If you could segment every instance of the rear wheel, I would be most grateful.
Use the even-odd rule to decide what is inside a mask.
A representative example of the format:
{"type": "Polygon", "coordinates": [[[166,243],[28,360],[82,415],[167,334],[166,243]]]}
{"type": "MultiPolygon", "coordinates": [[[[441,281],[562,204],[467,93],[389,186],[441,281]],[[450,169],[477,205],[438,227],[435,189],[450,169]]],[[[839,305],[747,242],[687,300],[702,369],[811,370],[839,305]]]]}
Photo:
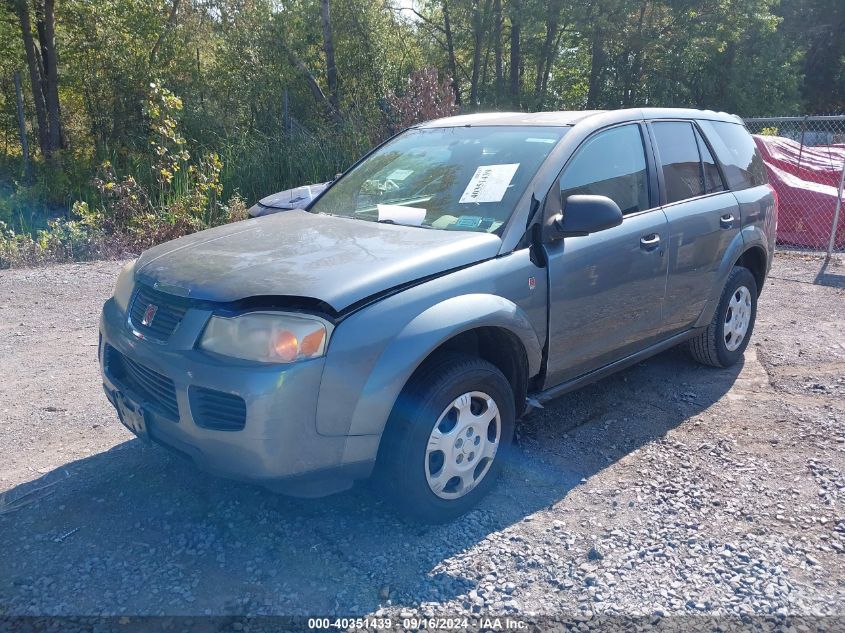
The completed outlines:
{"type": "Polygon", "coordinates": [[[727,281],[715,314],[710,324],[690,341],[690,350],[694,358],[702,363],[718,367],[728,367],[736,363],[742,356],[749,342],[755,324],[757,304],[757,287],[755,279],[751,272],[743,267],[735,266],[727,281]]]}
{"type": "Polygon", "coordinates": [[[448,354],[428,362],[411,380],[397,402],[382,441],[376,474],[391,501],[402,513],[427,522],[448,521],[466,512],[493,488],[513,435],[515,412],[513,394],[509,383],[499,369],[484,360],[464,355],[448,354]]]}

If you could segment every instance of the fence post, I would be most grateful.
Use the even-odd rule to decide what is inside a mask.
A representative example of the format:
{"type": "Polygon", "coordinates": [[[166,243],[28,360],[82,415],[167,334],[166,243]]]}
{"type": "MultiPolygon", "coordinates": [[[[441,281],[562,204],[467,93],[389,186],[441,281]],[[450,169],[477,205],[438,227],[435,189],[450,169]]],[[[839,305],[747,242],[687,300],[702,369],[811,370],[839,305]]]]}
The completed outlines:
{"type": "Polygon", "coordinates": [[[834,212],[833,221],[831,229],[831,233],[827,251],[827,259],[830,259],[834,248],[838,225],[838,221],[841,208],[843,191],[843,184],[845,184],[845,163],[844,161],[837,192],[837,198],[834,212]]]}
{"type": "Polygon", "coordinates": [[[803,152],[807,120],[808,116],[806,115],[802,119],[801,130],[800,143],[798,159],[797,166],[800,171],[803,152]]]}

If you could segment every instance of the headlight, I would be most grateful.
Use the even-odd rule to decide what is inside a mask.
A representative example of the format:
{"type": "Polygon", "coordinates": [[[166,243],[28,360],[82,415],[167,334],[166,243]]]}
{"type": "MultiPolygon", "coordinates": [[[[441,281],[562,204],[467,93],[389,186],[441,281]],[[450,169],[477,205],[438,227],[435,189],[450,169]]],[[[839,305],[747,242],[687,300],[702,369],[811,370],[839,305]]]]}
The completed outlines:
{"type": "Polygon", "coordinates": [[[275,313],[256,312],[230,318],[215,316],[210,319],[200,342],[200,348],[231,357],[270,363],[291,363],[296,361],[319,357],[324,354],[333,327],[331,323],[317,317],[275,313]]]}
{"type": "Polygon", "coordinates": [[[134,268],[137,260],[132,260],[123,267],[118,277],[114,288],[113,295],[116,304],[121,311],[125,313],[127,311],[134,287],[134,268]]]}

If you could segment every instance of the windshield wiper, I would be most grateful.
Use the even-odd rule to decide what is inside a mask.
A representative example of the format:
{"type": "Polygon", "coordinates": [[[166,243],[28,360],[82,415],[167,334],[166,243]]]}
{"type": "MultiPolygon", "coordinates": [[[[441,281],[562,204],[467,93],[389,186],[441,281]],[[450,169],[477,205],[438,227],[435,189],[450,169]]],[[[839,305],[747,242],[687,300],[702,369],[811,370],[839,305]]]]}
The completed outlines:
{"type": "Polygon", "coordinates": [[[400,226],[407,226],[416,228],[433,229],[434,227],[421,224],[412,224],[398,223],[391,219],[379,219],[374,221],[378,223],[388,224],[400,226]]]}

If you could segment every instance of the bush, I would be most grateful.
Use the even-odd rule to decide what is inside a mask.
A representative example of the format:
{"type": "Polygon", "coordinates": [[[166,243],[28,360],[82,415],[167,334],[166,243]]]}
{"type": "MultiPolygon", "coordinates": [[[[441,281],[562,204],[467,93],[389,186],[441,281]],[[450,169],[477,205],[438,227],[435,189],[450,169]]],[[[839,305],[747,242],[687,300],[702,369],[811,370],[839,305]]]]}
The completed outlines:
{"type": "Polygon", "coordinates": [[[89,225],[83,220],[68,220],[60,219],[51,221],[48,228],[39,230],[34,239],[29,233],[17,234],[4,223],[0,222],[0,268],[31,266],[47,263],[57,263],[89,260],[117,256],[121,253],[112,247],[112,241],[105,235],[89,225]]]}
{"type": "MultiPolygon", "coordinates": [[[[0,268],[4,268],[118,257],[139,252],[157,244],[203,229],[248,217],[246,204],[236,191],[225,205],[219,200],[223,190],[221,179],[223,164],[217,154],[209,153],[193,163],[179,133],[175,114],[181,107],[181,101],[165,89],[153,84],[148,110],[150,115],[151,145],[156,159],[152,166],[156,184],[144,186],[132,175],[118,176],[110,162],[106,161],[100,167],[91,183],[101,198],[99,206],[78,200],[73,206],[70,219],[51,220],[46,227],[33,233],[16,233],[0,219],[0,268]]],[[[28,189],[18,188],[19,195],[28,195],[28,189]]]]}
{"type": "Polygon", "coordinates": [[[394,133],[417,123],[428,120],[451,116],[457,113],[459,109],[455,101],[452,79],[448,76],[441,80],[436,68],[430,67],[412,73],[407,80],[404,93],[400,95],[393,93],[389,94],[387,98],[389,130],[394,133]]]}
{"type": "MultiPolygon", "coordinates": [[[[16,233],[4,222],[0,220],[0,269],[34,266],[45,264],[120,258],[137,254],[153,245],[213,226],[248,219],[247,205],[236,192],[225,205],[220,204],[212,222],[207,222],[192,215],[191,203],[197,200],[176,200],[166,208],[127,216],[124,223],[116,222],[113,215],[99,208],[93,208],[83,201],[75,203],[72,212],[73,219],[59,219],[50,221],[47,229],[39,230],[34,237],[28,233],[16,233]]],[[[120,186],[121,197],[112,200],[111,207],[125,210],[132,207],[141,196],[137,184],[131,185],[120,186]]]]}

